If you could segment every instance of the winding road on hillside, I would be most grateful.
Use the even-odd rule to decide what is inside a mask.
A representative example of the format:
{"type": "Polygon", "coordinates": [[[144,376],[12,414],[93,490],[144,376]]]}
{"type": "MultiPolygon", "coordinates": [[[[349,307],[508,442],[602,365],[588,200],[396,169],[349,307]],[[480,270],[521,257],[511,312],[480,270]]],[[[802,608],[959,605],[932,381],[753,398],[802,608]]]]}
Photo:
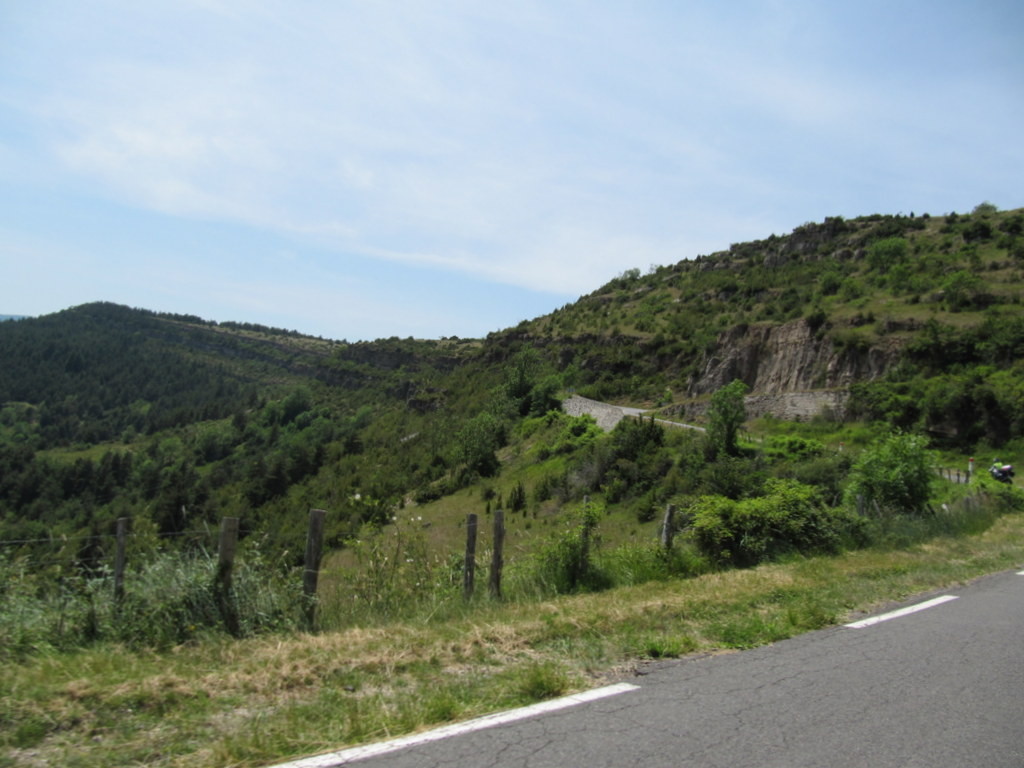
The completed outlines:
{"type": "MultiPolygon", "coordinates": [[[[616,424],[624,418],[642,416],[650,411],[643,409],[614,405],[574,395],[562,403],[562,410],[570,415],[577,416],[585,414],[592,416],[601,428],[609,432],[616,424]]],[[[656,423],[667,426],[691,429],[701,431],[705,431],[703,427],[660,419],[655,419],[656,423]]]]}
{"type": "Polygon", "coordinates": [[[1020,768],[1024,763],[1024,642],[1024,572],[1005,572],[982,578],[952,591],[920,596],[905,604],[843,626],[826,629],[753,650],[653,664],[626,682],[583,695],[396,740],[288,763],[288,768],[326,768],[354,765],[370,768],[613,768],[630,767],[771,768],[890,768],[959,767],[1020,768]]]}

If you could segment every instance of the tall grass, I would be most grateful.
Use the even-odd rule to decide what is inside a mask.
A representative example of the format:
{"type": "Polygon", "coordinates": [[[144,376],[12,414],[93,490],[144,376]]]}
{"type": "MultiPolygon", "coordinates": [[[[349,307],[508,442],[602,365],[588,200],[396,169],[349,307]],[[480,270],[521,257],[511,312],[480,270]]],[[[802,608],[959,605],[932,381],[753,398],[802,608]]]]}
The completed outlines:
{"type": "Polygon", "coordinates": [[[126,575],[124,596],[116,601],[112,574],[107,570],[91,573],[72,570],[58,575],[33,573],[24,559],[0,559],[0,659],[14,659],[49,650],[68,650],[101,641],[121,642],[129,647],[163,649],[193,641],[207,634],[227,632],[224,610],[226,604],[238,622],[230,631],[237,636],[249,636],[265,632],[295,629],[302,617],[302,597],[298,579],[288,579],[282,569],[267,560],[257,548],[253,548],[236,564],[231,591],[224,602],[215,585],[216,559],[203,549],[189,554],[164,552],[156,553],[126,575]]]}
{"type": "Polygon", "coordinates": [[[357,625],[377,625],[402,617],[429,616],[445,616],[461,608],[462,558],[457,555],[446,556],[430,552],[420,526],[421,520],[408,517],[386,528],[366,526],[357,539],[348,543],[352,562],[348,566],[329,569],[323,574],[318,603],[319,628],[328,630],[357,625]]]}
{"type": "MultiPolygon", "coordinates": [[[[0,765],[73,765],[252,766],[380,738],[553,696],[618,677],[642,660],[727,648],[746,648],[844,620],[853,611],[871,611],[886,602],[1011,566],[1019,569],[1024,548],[1024,518],[1016,514],[997,517],[1000,489],[985,504],[957,506],[952,498],[930,518],[919,518],[906,536],[919,541],[908,549],[867,548],[834,556],[797,556],[749,569],[709,570],[683,536],[670,557],[653,544],[590,549],[591,566],[616,588],[554,596],[537,587],[507,592],[504,601],[463,601],[452,561],[414,558],[421,546],[413,526],[366,533],[356,565],[377,572],[358,575],[324,574],[321,619],[339,630],[312,634],[291,630],[259,635],[275,626],[265,618],[252,626],[253,638],[228,639],[222,627],[212,626],[186,635],[185,645],[163,654],[103,644],[69,653],[28,653],[0,678],[0,765]],[[371,605],[390,612],[393,618],[357,623],[371,605]],[[444,587],[432,596],[424,587],[423,576],[444,587]],[[954,534],[977,528],[984,532],[967,538],[954,534]]],[[[271,617],[283,607],[288,616],[302,611],[295,587],[274,588],[277,579],[298,583],[290,573],[247,552],[235,573],[242,615],[271,617]],[[250,582],[266,605],[245,596],[250,582]]],[[[213,567],[204,554],[185,562],[163,562],[163,554],[144,570],[166,603],[206,593],[213,567]],[[191,579],[174,572],[195,569],[191,579]]],[[[53,616],[35,622],[46,631],[29,647],[59,647],[53,616]]],[[[59,608],[56,592],[44,601],[14,601],[13,606],[32,616],[32,607],[59,608]]],[[[5,586],[2,648],[10,634],[10,590],[5,586]]],[[[31,578],[4,562],[4,585],[31,578]]],[[[1006,499],[1019,510],[1018,491],[1006,490],[1006,499]]],[[[73,626],[69,604],[65,604],[64,632],[73,626]]],[[[96,582],[104,600],[109,583],[96,582]]],[[[520,566],[525,584],[531,571],[520,566]]]]}
{"type": "MultiPolygon", "coordinates": [[[[64,651],[99,642],[117,642],[132,648],[166,649],[218,634],[245,637],[272,632],[293,633],[305,628],[307,602],[301,592],[300,573],[266,556],[257,544],[247,543],[236,565],[226,605],[215,585],[216,557],[202,549],[191,553],[154,552],[127,575],[125,597],[116,602],[110,572],[35,575],[24,560],[0,558],[0,660],[18,659],[48,650],[64,651]],[[226,622],[225,605],[231,612],[231,622],[226,622]]],[[[409,518],[384,528],[367,528],[351,546],[350,567],[323,572],[316,610],[318,629],[330,631],[357,626],[377,626],[398,620],[442,621],[464,617],[487,597],[486,553],[481,553],[475,600],[467,602],[463,595],[462,555],[431,553],[415,519],[409,518]]],[[[564,594],[591,592],[695,576],[719,570],[685,531],[668,552],[655,542],[628,543],[608,550],[600,547],[599,526],[602,510],[594,505],[582,507],[562,531],[534,553],[516,558],[507,569],[502,596],[506,602],[529,604],[564,594]]],[[[954,489],[926,515],[881,514],[863,520],[862,535],[845,548],[904,549],[938,536],[953,537],[980,533],[992,525],[1003,512],[1024,508],[1022,490],[982,479],[969,491],[954,489]]]]}

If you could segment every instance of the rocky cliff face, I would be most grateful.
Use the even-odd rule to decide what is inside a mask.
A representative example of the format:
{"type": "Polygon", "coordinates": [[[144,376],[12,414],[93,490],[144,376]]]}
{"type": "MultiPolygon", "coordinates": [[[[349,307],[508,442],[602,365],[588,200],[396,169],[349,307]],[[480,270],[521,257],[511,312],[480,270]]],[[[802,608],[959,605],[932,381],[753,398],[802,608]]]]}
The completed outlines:
{"type": "Polygon", "coordinates": [[[837,348],[827,336],[815,334],[806,320],[800,319],[778,326],[740,326],[720,334],[715,352],[709,355],[700,374],[691,379],[688,394],[691,398],[709,394],[736,379],[744,381],[750,389],[747,404],[748,415],[757,416],[769,413],[785,418],[813,416],[826,407],[841,416],[851,383],[877,378],[897,360],[899,349],[894,345],[888,348],[837,348]]]}

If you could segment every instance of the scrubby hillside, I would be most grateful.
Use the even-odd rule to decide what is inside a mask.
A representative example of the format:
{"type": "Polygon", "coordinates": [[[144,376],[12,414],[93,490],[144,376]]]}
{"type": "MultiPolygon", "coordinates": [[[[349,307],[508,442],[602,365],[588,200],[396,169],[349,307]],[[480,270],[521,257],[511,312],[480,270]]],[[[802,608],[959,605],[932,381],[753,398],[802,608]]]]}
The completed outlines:
{"type": "Polygon", "coordinates": [[[824,409],[837,415],[886,419],[908,428],[919,427],[964,446],[980,438],[1005,442],[1021,425],[1011,369],[1020,362],[1024,319],[1020,303],[1024,285],[1024,214],[983,205],[970,215],[871,216],[804,225],[790,234],[732,246],[730,250],[660,268],[643,275],[632,269],[597,291],[545,317],[495,335],[509,344],[526,344],[545,351],[582,394],[699,414],[703,398],[738,377],[749,385],[751,412],[804,418],[824,409]],[[953,376],[953,397],[945,376],[953,376]],[[987,390],[974,386],[984,379],[987,390]]]}
{"type": "MultiPolygon", "coordinates": [[[[62,533],[106,531],[118,515],[143,516],[165,535],[215,522],[226,513],[243,518],[243,535],[261,532],[293,553],[300,551],[305,509],[330,508],[329,543],[339,547],[366,522],[384,521],[402,504],[437,502],[462,489],[477,487],[477,497],[522,483],[529,504],[547,509],[592,495],[629,510],[716,488],[740,495],[757,490],[689,456],[697,447],[647,448],[628,436],[602,438],[573,417],[545,415],[570,393],[645,408],[664,418],[704,423],[711,396],[736,379],[746,384],[746,417],[822,418],[833,435],[849,420],[876,421],[928,435],[934,446],[960,450],[1010,447],[1024,429],[1021,354],[1024,349],[1024,213],[983,205],[968,215],[837,218],[641,274],[635,269],[562,309],[479,340],[385,340],[353,344],[246,324],[214,323],[104,304],[88,305],[49,316],[0,324],[0,539],[33,541],[62,533]]],[[[834,467],[826,490],[834,497],[843,474],[834,467]]]]}

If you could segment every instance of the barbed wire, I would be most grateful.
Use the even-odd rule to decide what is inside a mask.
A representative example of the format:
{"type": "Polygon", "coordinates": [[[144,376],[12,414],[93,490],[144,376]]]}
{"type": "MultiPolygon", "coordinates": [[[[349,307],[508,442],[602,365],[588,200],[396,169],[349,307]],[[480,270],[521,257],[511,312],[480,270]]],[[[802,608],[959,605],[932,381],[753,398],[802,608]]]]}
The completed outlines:
{"type": "MultiPolygon", "coordinates": [[[[4,540],[0,540],[0,546],[12,546],[28,544],[38,544],[42,543],[59,544],[82,540],[115,540],[119,537],[115,534],[61,534],[63,535],[40,538],[4,540]]],[[[142,533],[125,533],[127,539],[145,537],[167,538],[193,536],[212,536],[214,532],[209,529],[175,532],[163,532],[154,534],[142,533]]]]}

